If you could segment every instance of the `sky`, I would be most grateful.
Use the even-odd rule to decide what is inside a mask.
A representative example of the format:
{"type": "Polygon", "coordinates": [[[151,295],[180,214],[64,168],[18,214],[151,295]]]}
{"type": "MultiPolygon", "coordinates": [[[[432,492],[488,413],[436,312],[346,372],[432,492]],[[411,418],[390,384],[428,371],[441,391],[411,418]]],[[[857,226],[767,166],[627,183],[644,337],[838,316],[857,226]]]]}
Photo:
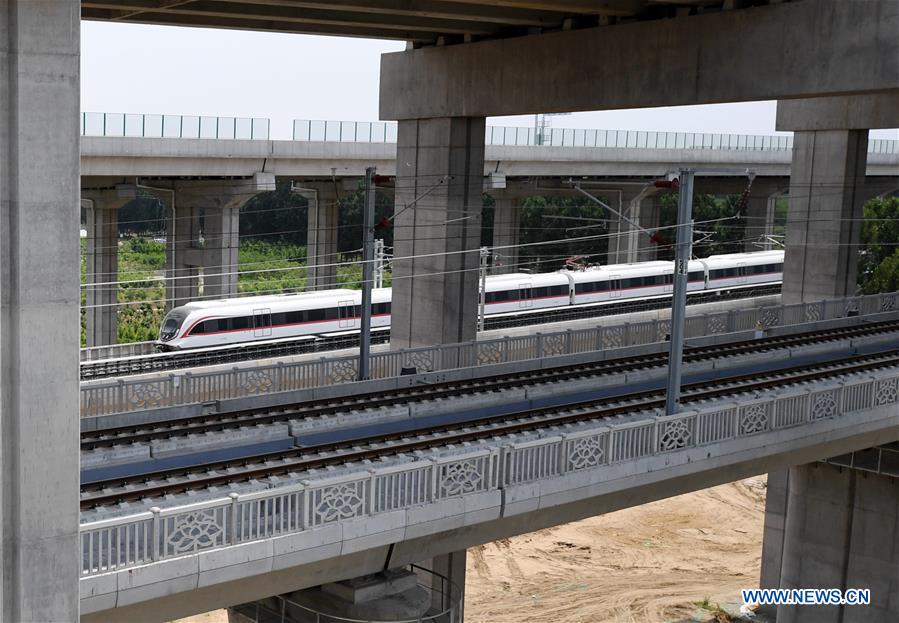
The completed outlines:
{"type": "MultiPolygon", "coordinates": [[[[82,111],[270,118],[272,139],[289,139],[294,119],[369,121],[378,119],[379,56],[383,53],[405,49],[403,42],[206,29],[82,22],[82,111]]],[[[617,129],[755,134],[774,134],[776,102],[766,102],[576,113],[551,119],[553,128],[617,129]]],[[[533,117],[490,117],[490,125],[533,125],[533,117]]],[[[899,138],[899,130],[872,131],[876,138],[899,138]]]]}

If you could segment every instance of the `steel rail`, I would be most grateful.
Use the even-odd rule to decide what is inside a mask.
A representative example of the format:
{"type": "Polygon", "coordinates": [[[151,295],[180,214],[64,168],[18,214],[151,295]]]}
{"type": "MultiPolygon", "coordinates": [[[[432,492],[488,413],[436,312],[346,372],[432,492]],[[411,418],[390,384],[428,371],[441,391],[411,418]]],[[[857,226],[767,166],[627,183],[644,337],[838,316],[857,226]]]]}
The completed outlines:
{"type": "MultiPolygon", "coordinates": [[[[494,392],[513,387],[517,388],[541,383],[554,382],[633,371],[667,365],[667,354],[663,352],[576,365],[568,365],[497,375],[488,378],[438,383],[368,393],[333,399],[326,399],[273,409],[269,407],[225,413],[187,417],[150,424],[129,425],[81,433],[81,451],[87,451],[127,444],[235,429],[243,427],[279,423],[300,418],[329,415],[357,408],[369,408],[459,396],[464,394],[494,392]]],[[[878,334],[899,331],[899,320],[846,327],[687,349],[684,359],[687,363],[757,352],[762,352],[878,334]]]]}
{"type": "MultiPolygon", "coordinates": [[[[458,424],[442,424],[409,431],[382,434],[365,438],[271,452],[237,459],[210,462],[194,466],[163,470],[138,476],[111,479],[82,486],[80,508],[84,510],[125,502],[137,501],[244,482],[385,457],[538,429],[585,422],[662,408],[664,404],[664,390],[648,390],[610,399],[592,400],[510,414],[488,416],[458,424]],[[322,455],[347,450],[333,456],[322,455]]],[[[714,381],[689,384],[683,387],[683,401],[687,404],[739,393],[748,393],[899,365],[899,349],[873,355],[856,356],[838,363],[831,362],[812,366],[803,365],[765,374],[752,373],[727,377],[714,381]]]]}

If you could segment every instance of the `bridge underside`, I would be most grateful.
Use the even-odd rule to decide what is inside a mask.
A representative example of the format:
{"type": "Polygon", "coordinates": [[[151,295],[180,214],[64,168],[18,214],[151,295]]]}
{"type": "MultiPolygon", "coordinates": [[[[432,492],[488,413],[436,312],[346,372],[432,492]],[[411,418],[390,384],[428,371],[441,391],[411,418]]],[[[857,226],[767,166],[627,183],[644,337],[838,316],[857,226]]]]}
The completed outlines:
{"type": "Polygon", "coordinates": [[[412,3],[389,0],[363,2],[351,0],[329,1],[313,0],[223,0],[213,3],[203,0],[183,0],[176,2],[153,0],[81,0],[83,19],[89,20],[256,30],[293,33],[352,36],[410,41],[419,46],[506,37],[591,27],[604,24],[671,17],[683,11],[716,12],[735,5],[721,0],[620,0],[565,0],[561,2],[506,0],[433,0],[412,3]]]}

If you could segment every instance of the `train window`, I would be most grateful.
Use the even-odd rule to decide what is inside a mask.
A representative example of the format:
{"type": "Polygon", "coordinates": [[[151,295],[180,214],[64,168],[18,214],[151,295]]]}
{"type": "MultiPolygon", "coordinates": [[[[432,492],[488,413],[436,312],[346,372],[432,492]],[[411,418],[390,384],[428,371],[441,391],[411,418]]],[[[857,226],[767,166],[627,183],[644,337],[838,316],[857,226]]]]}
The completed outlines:
{"type": "Polygon", "coordinates": [[[271,326],[277,326],[287,324],[287,312],[280,312],[271,314],[271,326]]]}
{"type": "Polygon", "coordinates": [[[586,293],[590,293],[594,292],[598,282],[585,282],[583,283],[577,283],[575,286],[575,293],[578,294],[586,293]]]}
{"type": "MultiPolygon", "coordinates": [[[[326,319],[326,310],[322,309],[312,309],[305,312],[307,316],[309,321],[313,322],[318,321],[322,321],[326,319]]],[[[336,318],[336,309],[334,309],[335,315],[336,318]]]]}
{"type": "Polygon", "coordinates": [[[251,318],[245,316],[243,317],[237,317],[231,318],[229,324],[229,328],[236,330],[243,330],[251,328],[251,318]]]}
{"type": "Polygon", "coordinates": [[[531,293],[529,298],[541,298],[545,297],[549,295],[549,287],[539,287],[535,288],[530,288],[531,293]]]}
{"type": "Polygon", "coordinates": [[[160,338],[164,341],[168,341],[175,337],[178,331],[179,326],[179,322],[173,318],[169,318],[165,320],[160,332],[160,338]]]}
{"type": "Polygon", "coordinates": [[[389,313],[390,309],[389,308],[389,303],[377,303],[373,305],[373,315],[383,315],[389,313]]]}
{"type": "Polygon", "coordinates": [[[512,291],[497,291],[495,292],[487,292],[486,302],[491,303],[505,302],[511,299],[512,291]]]}
{"type": "Polygon", "coordinates": [[[701,271],[694,271],[689,273],[688,278],[689,281],[704,281],[704,273],[701,271]]]}

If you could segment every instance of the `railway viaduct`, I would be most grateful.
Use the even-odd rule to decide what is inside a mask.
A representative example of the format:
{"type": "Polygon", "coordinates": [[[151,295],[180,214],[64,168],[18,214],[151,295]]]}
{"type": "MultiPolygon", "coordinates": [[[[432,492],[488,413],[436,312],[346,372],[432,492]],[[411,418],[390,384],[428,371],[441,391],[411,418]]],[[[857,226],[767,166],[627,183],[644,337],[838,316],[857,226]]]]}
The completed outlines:
{"type": "MultiPolygon", "coordinates": [[[[0,247],[0,412],[2,487],[2,620],[7,621],[73,621],[79,617],[78,416],[78,317],[77,206],[79,202],[79,17],[101,20],[395,38],[411,42],[406,51],[383,56],[381,68],[381,118],[399,120],[397,152],[397,205],[406,205],[427,191],[430,210],[398,212],[396,256],[414,259],[395,262],[393,338],[396,347],[462,342],[474,336],[486,116],[778,99],[778,129],[794,130],[784,299],[813,301],[852,293],[868,129],[899,126],[898,6],[893,0],[761,2],[734,0],[622,0],[546,2],[502,1],[364,2],[101,0],[0,0],[0,247]]],[[[845,610],[780,609],[781,621],[895,620],[896,553],[879,545],[895,541],[899,501],[888,477],[804,465],[824,453],[896,441],[895,401],[867,412],[865,423],[840,433],[810,422],[808,432],[823,435],[810,447],[777,454],[779,446],[768,446],[769,463],[747,464],[754,470],[790,465],[788,506],[768,513],[768,544],[783,558],[762,580],[788,587],[869,583],[882,600],[861,615],[845,610]]],[[[473,527],[435,523],[447,538],[417,540],[405,527],[392,533],[404,561],[417,554],[457,579],[464,570],[464,548],[472,542],[473,527]]],[[[137,602],[162,585],[170,598],[181,589],[155,574],[179,575],[172,565],[196,569],[198,553],[95,580],[143,587],[129,594],[137,602]]],[[[373,561],[340,541],[366,537],[366,522],[328,525],[332,555],[370,570],[373,561]]],[[[617,499],[638,503],[660,465],[637,461],[631,490],[617,499]]],[[[519,532],[542,524],[526,521],[532,500],[520,490],[521,507],[506,498],[501,507],[521,510],[519,532]]],[[[457,498],[464,515],[492,508],[489,496],[457,498]]],[[[334,579],[319,567],[294,580],[296,587],[334,579]]],[[[231,551],[250,565],[272,541],[231,551]]],[[[219,558],[218,571],[204,578],[227,591],[228,569],[219,558]]],[[[679,474],[683,481],[714,464],[699,461],[679,474]]],[[[103,620],[128,615],[123,601],[99,616],[103,620]]],[[[145,601],[139,619],[170,613],[145,601]]],[[[617,506],[610,498],[608,507],[578,501],[593,512],[617,506]]],[[[260,567],[259,582],[277,576],[260,567]]],[[[198,585],[187,572],[181,588],[198,585]]],[[[201,563],[216,567],[216,551],[201,563]]],[[[558,504],[574,500],[559,490],[558,504]]],[[[890,383],[875,386],[889,395],[890,383]]]]}
{"type": "MultiPolygon", "coordinates": [[[[237,211],[250,195],[272,189],[275,179],[293,183],[307,200],[308,238],[307,289],[336,287],[337,240],[339,199],[359,188],[365,167],[375,165],[383,175],[395,175],[396,144],[383,142],[291,141],[105,136],[86,136],[82,138],[81,176],[82,202],[87,214],[87,276],[87,341],[88,346],[115,344],[117,287],[114,283],[118,251],[117,211],[140,191],[153,193],[168,208],[168,275],[179,279],[168,282],[167,303],[173,307],[198,297],[199,270],[216,276],[204,280],[204,296],[233,296],[237,291],[236,251],[239,233],[237,211]],[[204,231],[198,222],[201,211],[204,215],[204,231]]],[[[747,201],[747,250],[758,250],[758,241],[774,231],[774,203],[789,187],[790,150],[787,137],[669,133],[621,132],[623,147],[490,145],[485,146],[484,189],[494,200],[493,242],[501,250],[503,267],[493,269],[510,273],[516,264],[521,202],[530,195],[578,195],[566,181],[574,177],[613,203],[617,210],[650,231],[658,226],[660,203],[651,182],[670,174],[672,158],[708,171],[717,167],[731,171],[726,176],[708,174],[698,177],[698,192],[741,194],[748,180],[731,172],[751,169],[757,174],[747,201]],[[502,171],[501,182],[495,183],[496,171],[502,171]]],[[[878,195],[899,187],[899,152],[894,141],[877,141],[868,156],[866,195],[878,195]]],[[[627,222],[611,215],[612,221],[607,263],[643,261],[655,258],[655,246],[627,222]]],[[[146,126],[146,121],[135,119],[135,125],[146,126]]],[[[184,125],[174,117],[169,124],[184,125]]],[[[109,115],[120,122],[124,115],[109,115]]]]}

